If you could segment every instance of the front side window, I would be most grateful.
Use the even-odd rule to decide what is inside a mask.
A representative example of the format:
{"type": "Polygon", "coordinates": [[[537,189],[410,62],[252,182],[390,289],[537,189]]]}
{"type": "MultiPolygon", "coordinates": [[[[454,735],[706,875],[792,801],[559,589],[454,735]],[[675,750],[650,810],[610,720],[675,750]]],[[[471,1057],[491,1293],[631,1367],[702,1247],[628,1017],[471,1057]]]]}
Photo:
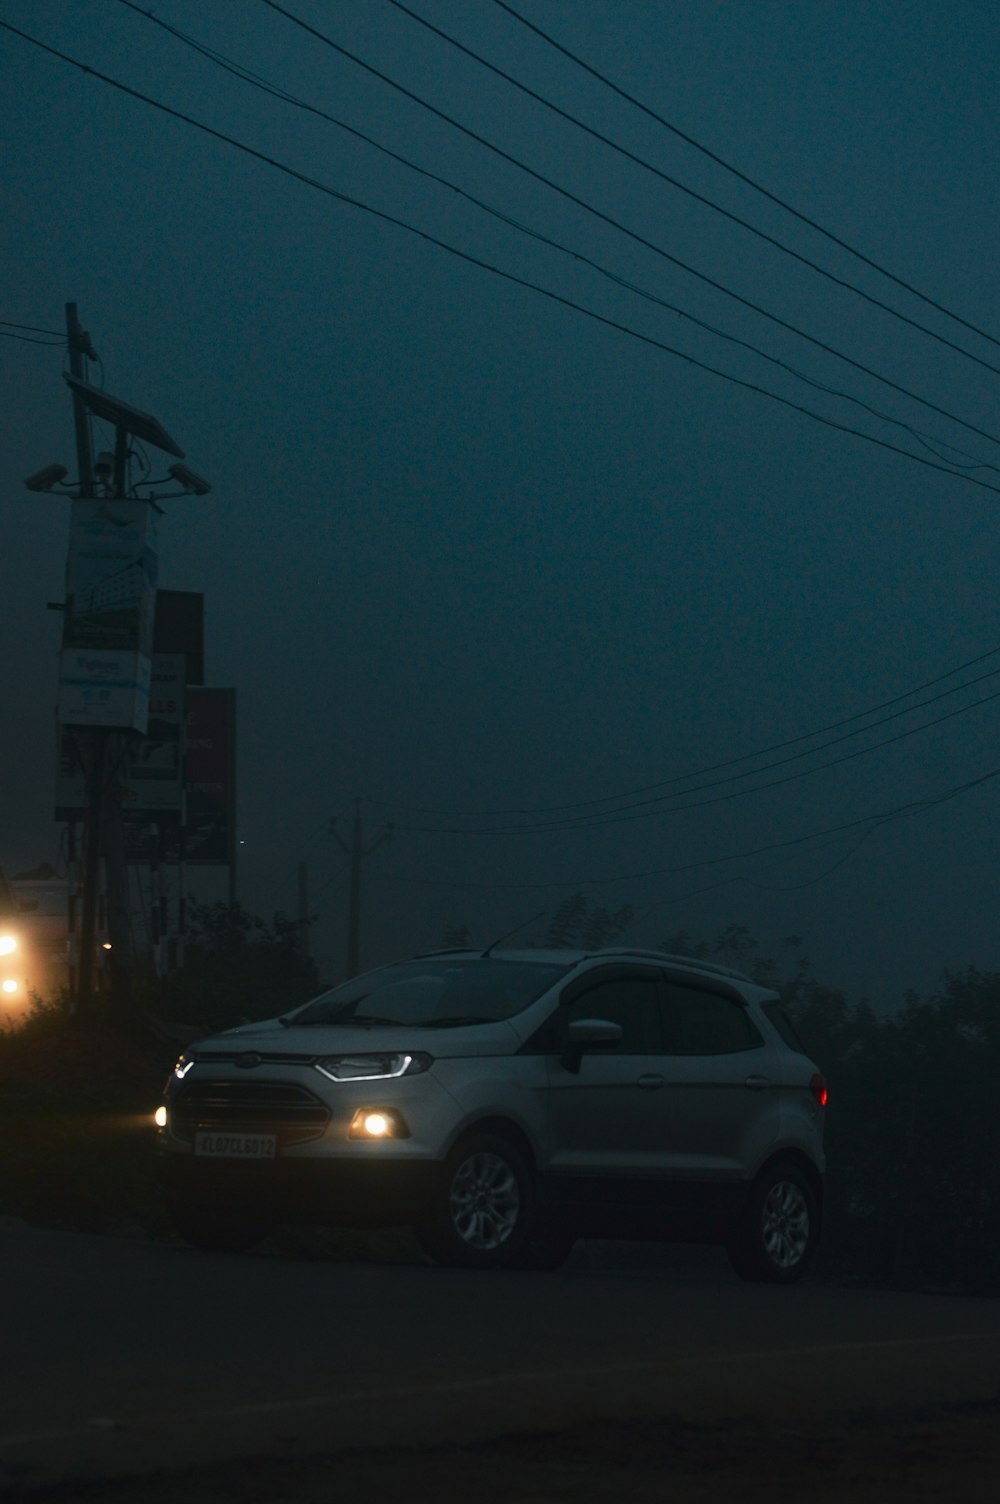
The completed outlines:
{"type": "Polygon", "coordinates": [[[658,1054],[662,1050],[658,1011],[659,990],[656,980],[644,978],[622,978],[601,982],[579,994],[561,1012],[565,1024],[574,1019],[589,1019],[606,1020],[620,1025],[623,1031],[621,1040],[614,1049],[620,1054],[658,1054]]]}
{"type": "Polygon", "coordinates": [[[750,1050],[764,1043],[744,1006],[726,995],[669,981],[665,988],[664,1025],[664,1053],[679,1055],[718,1055],[750,1050]]]}
{"type": "Polygon", "coordinates": [[[569,968],[549,963],[510,961],[490,957],[462,959],[431,957],[382,968],[354,979],[326,993],[288,1017],[290,1025],[346,1025],[381,1026],[400,1024],[431,1029],[501,1021],[517,1014],[546,992],[569,968]]]}

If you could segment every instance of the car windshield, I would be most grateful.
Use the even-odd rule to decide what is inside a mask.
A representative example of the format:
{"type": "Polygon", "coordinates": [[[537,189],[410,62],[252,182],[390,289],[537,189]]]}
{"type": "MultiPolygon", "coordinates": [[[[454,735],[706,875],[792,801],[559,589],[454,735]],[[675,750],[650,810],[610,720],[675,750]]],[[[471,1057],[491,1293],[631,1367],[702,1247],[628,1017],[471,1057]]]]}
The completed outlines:
{"type": "Polygon", "coordinates": [[[551,987],[569,968],[563,965],[475,957],[464,959],[434,957],[388,966],[352,980],[324,994],[287,1018],[288,1025],[352,1025],[375,1027],[398,1024],[430,1028],[442,1028],[500,1021],[519,1013],[551,987]]]}

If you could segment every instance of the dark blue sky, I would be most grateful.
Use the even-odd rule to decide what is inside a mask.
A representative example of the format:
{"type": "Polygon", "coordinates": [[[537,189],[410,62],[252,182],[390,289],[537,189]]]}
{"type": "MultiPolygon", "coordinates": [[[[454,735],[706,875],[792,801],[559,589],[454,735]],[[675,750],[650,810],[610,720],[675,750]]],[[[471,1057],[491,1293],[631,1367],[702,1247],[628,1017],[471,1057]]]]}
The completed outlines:
{"type": "MultiPolygon", "coordinates": [[[[806,835],[942,793],[999,766],[996,701],[834,768],[747,797],[570,832],[434,835],[405,826],[513,824],[415,813],[542,807],[634,789],[798,736],[890,699],[1000,645],[995,603],[997,495],[835,431],[477,268],[390,224],[328,198],[4,34],[4,320],[58,329],[74,298],[103,358],[108,389],[157,414],[215,486],[210,498],[172,502],[160,529],[162,584],[206,592],[208,679],[240,691],[241,898],[254,910],[294,909],[297,862],[308,859],[320,955],[332,975],[343,962],[347,860],[324,832],[361,795],[369,833],[391,818],[398,832],[366,865],[366,962],[436,944],[447,921],[465,922],[482,943],[582,886],[594,901],[649,910],[633,937],[652,944],[682,926],[698,936],[745,923],[767,946],[799,933],[823,977],[889,1006],[948,967],[997,968],[995,782],[908,819],[725,864],[643,877],[806,835]]],[[[697,140],[980,328],[1000,336],[995,260],[1000,22],[988,4],[721,3],[522,0],[523,12],[697,140]]],[[[998,376],[825,281],[546,112],[382,0],[335,5],[295,0],[300,17],[655,245],[979,428],[996,432],[998,376]]],[[[86,63],[460,249],[838,421],[934,459],[912,434],[767,364],[493,219],[342,132],[234,79],[116,0],[8,0],[3,18],[86,63]]],[[[888,389],[733,302],[463,137],[263,5],[160,0],[157,16],[529,225],[808,375],[991,465],[1000,447],[888,389]]],[[[62,597],[66,504],[22,490],[23,476],[74,453],[61,350],[2,340],[7,715],[1,860],[11,869],[55,856],[51,749],[58,620],[43,604],[62,597]]],[[[660,168],[998,367],[1000,350],[877,276],[588,78],[487,0],[413,0],[428,19],[660,168]]],[[[996,678],[829,751],[849,752],[995,692],[996,678]]]]}

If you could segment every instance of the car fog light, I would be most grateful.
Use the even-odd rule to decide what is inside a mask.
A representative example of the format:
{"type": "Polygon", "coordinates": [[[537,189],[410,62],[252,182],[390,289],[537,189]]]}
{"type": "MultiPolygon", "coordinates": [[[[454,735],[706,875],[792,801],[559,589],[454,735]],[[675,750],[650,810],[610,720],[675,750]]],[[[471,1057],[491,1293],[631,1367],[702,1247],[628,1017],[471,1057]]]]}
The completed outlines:
{"type": "Polygon", "coordinates": [[[167,1109],[165,1105],[161,1105],[155,1111],[153,1117],[156,1128],[164,1129],[167,1125],[168,1119],[167,1109]]]}
{"type": "Polygon", "coordinates": [[[409,1137],[409,1131],[401,1115],[393,1109],[377,1108],[361,1108],[354,1114],[349,1133],[349,1138],[376,1140],[392,1138],[396,1139],[409,1137]]]}

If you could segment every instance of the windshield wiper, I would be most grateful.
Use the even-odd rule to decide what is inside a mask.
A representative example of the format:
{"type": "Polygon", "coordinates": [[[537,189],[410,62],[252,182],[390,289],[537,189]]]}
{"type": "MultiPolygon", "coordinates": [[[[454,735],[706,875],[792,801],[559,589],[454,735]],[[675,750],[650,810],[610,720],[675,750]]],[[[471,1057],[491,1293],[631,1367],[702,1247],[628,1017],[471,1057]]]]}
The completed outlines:
{"type": "Polygon", "coordinates": [[[365,1028],[369,1027],[402,1026],[401,1021],[391,1018],[376,1016],[350,1014],[345,1016],[306,1018],[295,1021],[298,1026],[332,1026],[365,1028]]]}
{"type": "Polygon", "coordinates": [[[491,1017],[484,1017],[480,1015],[454,1015],[441,1018],[436,1018],[422,1023],[420,1027],[427,1029],[496,1023],[502,1020],[491,1017]]]}

